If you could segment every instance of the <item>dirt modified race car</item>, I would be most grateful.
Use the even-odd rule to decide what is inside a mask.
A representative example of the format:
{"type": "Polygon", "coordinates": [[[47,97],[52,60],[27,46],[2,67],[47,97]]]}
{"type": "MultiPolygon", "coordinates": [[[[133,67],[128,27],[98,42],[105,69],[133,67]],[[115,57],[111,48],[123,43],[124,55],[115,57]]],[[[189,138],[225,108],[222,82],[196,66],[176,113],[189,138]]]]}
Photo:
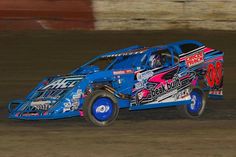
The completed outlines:
{"type": "Polygon", "coordinates": [[[207,98],[214,99],[221,99],[223,96],[223,52],[205,46],[201,43],[190,39],[178,42],[172,43],[162,46],[145,47],[141,46],[134,46],[100,55],[65,76],[58,76],[46,78],[31,92],[26,96],[25,100],[15,100],[9,103],[8,108],[10,113],[9,118],[30,120],[47,119],[54,119],[78,116],[84,116],[90,123],[100,126],[106,126],[112,123],[117,117],[120,109],[127,108],[130,110],[140,110],[158,108],[163,107],[176,106],[183,116],[191,118],[196,118],[201,116],[204,111],[207,98]]]}

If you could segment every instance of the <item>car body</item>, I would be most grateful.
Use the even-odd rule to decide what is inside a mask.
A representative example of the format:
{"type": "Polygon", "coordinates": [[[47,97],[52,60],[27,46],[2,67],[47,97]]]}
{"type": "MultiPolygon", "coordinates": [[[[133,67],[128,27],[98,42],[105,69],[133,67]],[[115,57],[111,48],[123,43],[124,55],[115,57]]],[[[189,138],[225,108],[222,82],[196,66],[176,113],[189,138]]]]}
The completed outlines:
{"type": "Polygon", "coordinates": [[[213,99],[221,99],[223,96],[223,52],[207,47],[203,44],[197,41],[191,40],[185,40],[161,46],[146,47],[140,46],[134,46],[100,55],[68,74],[64,76],[57,76],[45,78],[41,83],[26,96],[25,100],[14,100],[10,102],[8,106],[11,118],[30,120],[66,118],[76,116],[84,116],[91,122],[96,125],[105,126],[112,123],[117,116],[119,109],[126,108],[130,110],[139,110],[175,106],[185,115],[192,118],[201,116],[205,108],[205,101],[206,97],[213,99]]]}

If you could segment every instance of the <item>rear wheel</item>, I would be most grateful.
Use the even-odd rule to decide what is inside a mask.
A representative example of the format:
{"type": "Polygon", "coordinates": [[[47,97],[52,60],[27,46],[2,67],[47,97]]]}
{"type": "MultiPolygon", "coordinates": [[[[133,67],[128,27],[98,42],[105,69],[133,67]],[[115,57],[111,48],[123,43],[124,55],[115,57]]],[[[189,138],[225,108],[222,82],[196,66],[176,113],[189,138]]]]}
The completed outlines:
{"type": "Polygon", "coordinates": [[[199,118],[203,113],[205,109],[206,103],[206,97],[203,91],[198,88],[194,88],[191,92],[190,94],[191,98],[191,104],[183,105],[177,107],[179,111],[181,116],[188,118],[199,118]]]}
{"type": "Polygon", "coordinates": [[[107,126],[111,124],[112,124],[117,117],[119,112],[119,109],[116,98],[110,93],[106,91],[102,90],[98,90],[96,91],[95,91],[86,98],[83,106],[84,116],[86,119],[86,120],[95,125],[100,126],[107,126]]]}

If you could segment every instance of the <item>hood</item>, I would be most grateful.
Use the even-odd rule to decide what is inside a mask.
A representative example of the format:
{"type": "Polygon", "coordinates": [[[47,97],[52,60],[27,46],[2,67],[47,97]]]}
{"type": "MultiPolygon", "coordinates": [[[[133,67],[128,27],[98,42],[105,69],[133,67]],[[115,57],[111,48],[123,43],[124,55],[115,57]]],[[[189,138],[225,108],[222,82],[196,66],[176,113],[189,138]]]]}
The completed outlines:
{"type": "Polygon", "coordinates": [[[72,76],[62,76],[52,77],[45,80],[41,82],[41,86],[38,88],[36,88],[30,97],[30,100],[45,100],[52,99],[56,100],[62,97],[63,96],[78,83],[83,79],[85,78],[85,75],[74,75],[72,76]]]}
{"type": "Polygon", "coordinates": [[[74,75],[72,76],[63,76],[51,77],[44,80],[27,96],[27,100],[24,104],[19,110],[20,111],[27,112],[43,112],[47,111],[54,106],[57,102],[61,101],[61,99],[77,85],[85,76],[81,75],[74,75]]]}

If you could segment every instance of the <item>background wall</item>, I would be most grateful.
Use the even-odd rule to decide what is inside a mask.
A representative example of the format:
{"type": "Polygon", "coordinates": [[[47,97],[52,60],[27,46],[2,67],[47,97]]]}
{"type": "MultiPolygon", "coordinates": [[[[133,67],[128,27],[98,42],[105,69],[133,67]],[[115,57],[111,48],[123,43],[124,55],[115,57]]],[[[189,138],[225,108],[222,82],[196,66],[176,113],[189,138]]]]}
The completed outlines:
{"type": "Polygon", "coordinates": [[[11,29],[15,30],[24,29],[94,29],[94,22],[92,4],[90,0],[0,0],[0,29],[6,30],[11,29]]]}
{"type": "Polygon", "coordinates": [[[97,18],[96,27],[98,29],[149,29],[153,30],[172,29],[184,28],[197,29],[206,29],[229,30],[236,30],[236,0],[93,0],[95,14],[96,20],[97,18]]]}
{"type": "Polygon", "coordinates": [[[36,0],[0,0],[0,30],[17,29],[84,29],[89,30],[93,29],[100,30],[131,30],[135,29],[150,30],[181,29],[200,29],[223,30],[236,30],[236,0],[36,0]]]}

